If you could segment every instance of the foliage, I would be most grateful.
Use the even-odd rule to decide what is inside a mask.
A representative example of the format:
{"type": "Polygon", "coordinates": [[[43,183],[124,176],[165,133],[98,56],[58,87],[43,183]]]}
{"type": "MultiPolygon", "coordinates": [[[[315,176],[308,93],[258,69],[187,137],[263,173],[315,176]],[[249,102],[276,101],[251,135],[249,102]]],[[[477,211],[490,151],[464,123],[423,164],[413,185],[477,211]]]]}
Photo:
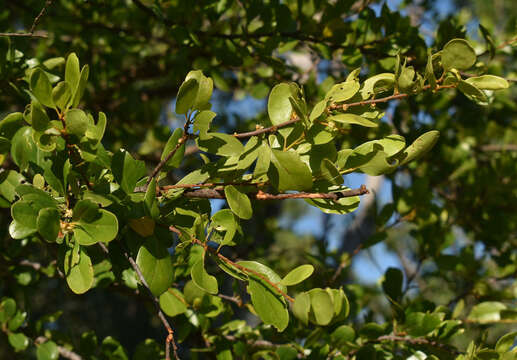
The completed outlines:
{"type": "Polygon", "coordinates": [[[216,1],[195,3],[133,0],[131,7],[117,1],[106,3],[102,12],[87,2],[47,2],[26,35],[32,40],[41,17],[67,10],[71,18],[48,23],[49,38],[41,48],[20,48],[22,34],[6,35],[0,65],[2,82],[7,85],[0,94],[6,114],[0,122],[0,203],[4,225],[0,314],[4,341],[19,358],[128,359],[170,358],[170,350],[175,358],[325,359],[516,359],[513,329],[491,326],[515,322],[514,285],[503,286],[515,276],[513,193],[514,154],[488,150],[497,136],[509,142],[515,137],[511,117],[514,106],[505,73],[512,71],[495,55],[505,47],[496,46],[488,29],[480,27],[487,51],[474,41],[467,41],[462,27],[449,20],[439,24],[435,44],[429,48],[410,19],[384,5],[377,16],[372,8],[347,2],[250,2],[216,1]],[[297,199],[331,217],[357,212],[361,200],[372,195],[364,185],[352,190],[344,180],[352,172],[393,179],[393,201],[373,211],[372,234],[352,248],[330,249],[325,237],[312,243],[278,227],[279,203],[297,199]],[[137,326],[104,319],[107,331],[98,331],[95,321],[67,337],[65,328],[75,326],[62,301],[51,314],[31,299],[55,288],[75,300],[117,309],[117,301],[101,294],[117,294],[132,304],[137,299],[149,305],[144,316],[163,328],[153,340],[139,336],[137,346],[115,340],[115,331],[139,333],[137,326]],[[416,265],[387,269],[379,286],[372,287],[351,279],[351,256],[382,241],[406,260],[408,248],[416,265]],[[250,121],[235,120],[215,111],[221,90],[237,96],[242,90],[267,99],[265,113],[250,121]],[[289,65],[289,55],[311,51],[347,69],[318,82],[318,69],[303,74],[289,65]],[[175,97],[175,129],[154,123],[165,102],[153,93],[175,97]],[[89,34],[72,35],[94,27],[111,34],[91,42],[89,34]],[[63,49],[65,36],[74,38],[78,55],[63,49]],[[476,246],[484,246],[487,256],[476,256],[476,246]],[[496,339],[479,333],[495,328],[496,339]],[[189,11],[201,15],[185,23],[189,11]],[[149,30],[141,18],[154,20],[149,30]],[[212,199],[224,199],[221,209],[212,199]],[[129,38],[121,42],[118,32],[129,38]]]}

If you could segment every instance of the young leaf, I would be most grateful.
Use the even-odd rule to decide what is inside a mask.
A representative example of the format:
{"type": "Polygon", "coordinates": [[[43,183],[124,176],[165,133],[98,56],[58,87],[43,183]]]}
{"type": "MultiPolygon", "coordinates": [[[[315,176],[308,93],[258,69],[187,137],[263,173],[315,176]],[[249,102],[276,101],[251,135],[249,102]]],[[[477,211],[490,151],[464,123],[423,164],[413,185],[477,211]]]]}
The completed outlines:
{"type": "Polygon", "coordinates": [[[74,249],[68,249],[64,258],[64,271],[69,288],[76,294],[82,294],[89,290],[93,284],[94,274],[92,263],[90,257],[81,248],[79,251],[79,257],[77,261],[74,258],[74,249]]]}
{"type": "Polygon", "coordinates": [[[248,196],[240,191],[232,185],[224,187],[225,196],[231,209],[235,215],[239,216],[238,217],[246,220],[251,219],[253,211],[251,206],[251,202],[248,196]]]}
{"type": "Polygon", "coordinates": [[[309,318],[310,304],[310,296],[307,292],[303,292],[295,295],[295,300],[292,306],[293,313],[304,325],[308,325],[309,318]]]}
{"type": "Polygon", "coordinates": [[[302,265],[296,268],[291,271],[281,280],[281,284],[285,286],[291,286],[300,283],[312,275],[314,268],[311,264],[305,264],[307,265],[302,265]]]}
{"type": "MultiPolygon", "coordinates": [[[[176,148],[178,141],[183,135],[183,130],[180,128],[176,128],[169,138],[166,144],[162,153],[161,160],[164,160],[170,152],[176,148]]],[[[183,142],[166,164],[167,168],[175,168],[179,167],[184,155],[185,149],[185,145],[183,142]]]]}
{"type": "Polygon", "coordinates": [[[314,316],[316,324],[324,326],[329,324],[332,319],[334,315],[334,305],[331,297],[328,292],[322,289],[316,288],[309,291],[312,312],[314,316]]]}
{"type": "Polygon", "coordinates": [[[199,88],[199,84],[197,80],[193,78],[187,80],[181,85],[177,95],[175,112],[178,114],[185,114],[195,103],[199,88]]]}
{"type": "Polygon", "coordinates": [[[36,68],[31,74],[30,79],[30,87],[32,92],[38,101],[45,106],[53,108],[54,107],[54,103],[52,99],[52,88],[48,77],[44,71],[40,68],[36,68]]]}
{"type": "Polygon", "coordinates": [[[29,339],[22,333],[15,333],[11,332],[7,334],[9,344],[13,347],[16,352],[22,351],[26,349],[28,347],[29,343],[29,339]]]}
{"type": "Polygon", "coordinates": [[[204,110],[210,100],[212,94],[213,88],[213,82],[211,78],[207,77],[203,74],[201,70],[194,70],[196,71],[191,71],[186,75],[185,81],[188,81],[190,79],[196,79],[198,83],[198,88],[196,97],[194,102],[193,107],[198,110],[204,110]]]}
{"type": "Polygon", "coordinates": [[[214,295],[218,293],[218,284],[217,279],[213,276],[207,273],[204,267],[204,257],[196,262],[192,267],[191,272],[191,276],[194,283],[199,287],[210,294],[214,295]]]}
{"type": "Polygon", "coordinates": [[[418,138],[409,146],[401,153],[395,157],[400,160],[399,166],[406,164],[415,159],[421,156],[431,149],[438,140],[439,136],[439,132],[435,130],[426,133],[422,135],[418,138]]]}
{"type": "Polygon", "coordinates": [[[77,86],[73,92],[72,102],[71,106],[73,107],[77,107],[83,95],[87,82],[89,74],[89,69],[88,65],[84,65],[82,69],[80,75],[79,82],[77,86]]]}
{"type": "Polygon", "coordinates": [[[60,82],[53,88],[52,93],[52,97],[53,101],[58,108],[62,110],[67,108],[72,95],[72,92],[70,86],[67,82],[61,81],[63,82],[60,82]]]}
{"type": "Polygon", "coordinates": [[[453,39],[446,44],[443,49],[441,55],[442,64],[443,68],[447,71],[453,68],[460,70],[466,70],[473,66],[477,59],[476,54],[473,48],[466,40],[462,39],[453,39]]]}
{"type": "Polygon", "coordinates": [[[79,59],[75,53],[70,53],[67,58],[65,70],[65,80],[69,85],[72,94],[74,94],[79,84],[80,76],[80,72],[79,59]]]}
{"type": "Polygon", "coordinates": [[[141,246],[138,252],[136,262],[142,272],[144,278],[149,286],[152,293],[156,296],[158,296],[167,290],[173,282],[174,269],[170,255],[167,249],[159,239],[154,236],[152,236],[141,246]]]}

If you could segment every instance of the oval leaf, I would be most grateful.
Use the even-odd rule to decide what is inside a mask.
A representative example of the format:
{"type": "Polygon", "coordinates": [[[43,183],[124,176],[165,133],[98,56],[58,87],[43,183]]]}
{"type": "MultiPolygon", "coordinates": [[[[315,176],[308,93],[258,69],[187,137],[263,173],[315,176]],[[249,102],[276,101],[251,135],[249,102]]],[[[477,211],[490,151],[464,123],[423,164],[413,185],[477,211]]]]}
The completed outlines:
{"type": "Polygon", "coordinates": [[[277,125],[290,120],[291,115],[292,111],[292,106],[289,98],[291,95],[291,89],[288,83],[282,83],[275,86],[272,90],[269,97],[268,102],[268,113],[271,121],[273,125],[277,125]]]}
{"type": "Polygon", "coordinates": [[[94,278],[94,273],[92,263],[90,257],[81,248],[79,251],[78,261],[74,261],[74,254],[75,249],[71,249],[66,252],[64,260],[64,267],[67,284],[72,291],[77,294],[82,294],[89,290],[93,284],[94,278]]]}
{"type": "Polygon", "coordinates": [[[48,77],[44,71],[40,68],[36,68],[32,73],[30,77],[30,88],[32,92],[38,101],[42,104],[48,107],[55,107],[52,98],[52,88],[48,77]]]}
{"type": "Polygon", "coordinates": [[[281,281],[281,285],[290,286],[300,283],[312,275],[314,268],[311,264],[306,264],[298,267],[289,272],[281,281]]]}
{"type": "Polygon", "coordinates": [[[199,287],[209,293],[214,295],[218,293],[218,284],[217,279],[213,276],[207,273],[204,267],[204,259],[202,258],[196,262],[193,266],[191,270],[191,276],[194,283],[199,287]]]}
{"type": "Polygon", "coordinates": [[[118,232],[118,221],[116,216],[112,213],[103,209],[99,209],[95,216],[91,217],[81,218],[76,224],[74,228],[74,235],[80,245],[91,245],[100,241],[106,243],[112,241],[116,236],[118,232]]]}
{"type": "Polygon", "coordinates": [[[170,254],[165,246],[155,236],[151,236],[140,248],[137,255],[136,263],[140,268],[145,279],[152,293],[156,296],[158,296],[167,290],[173,282],[173,274],[174,270],[170,254]]]}
{"type": "Polygon", "coordinates": [[[460,70],[464,70],[468,69],[474,65],[477,59],[475,51],[472,47],[466,40],[462,39],[453,39],[446,44],[443,49],[441,55],[442,65],[445,70],[449,70],[453,68],[460,70]]]}
{"type": "Polygon", "coordinates": [[[248,196],[240,191],[232,185],[224,187],[225,196],[232,211],[238,217],[246,220],[251,219],[252,215],[252,211],[251,202],[248,196]]]}

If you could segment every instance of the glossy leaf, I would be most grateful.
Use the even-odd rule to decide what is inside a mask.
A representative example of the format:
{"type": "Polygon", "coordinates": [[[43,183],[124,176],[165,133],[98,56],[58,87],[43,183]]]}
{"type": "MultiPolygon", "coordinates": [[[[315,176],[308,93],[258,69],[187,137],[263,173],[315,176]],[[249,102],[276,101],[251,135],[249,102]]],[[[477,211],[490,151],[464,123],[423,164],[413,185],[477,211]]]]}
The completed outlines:
{"type": "Polygon", "coordinates": [[[292,306],[292,312],[304,325],[308,325],[309,318],[309,314],[311,303],[310,295],[306,292],[302,292],[295,295],[295,300],[292,306]]]}
{"type": "Polygon", "coordinates": [[[22,351],[26,349],[28,347],[29,343],[29,339],[22,333],[14,333],[12,332],[7,334],[9,344],[13,347],[16,352],[22,351]]]}
{"type": "Polygon", "coordinates": [[[69,287],[74,293],[79,294],[85,293],[87,291],[92,287],[94,279],[94,273],[92,263],[90,257],[81,249],[79,250],[77,258],[74,254],[75,249],[68,249],[64,258],[64,271],[67,283],[69,287]]]}
{"type": "Polygon", "coordinates": [[[360,87],[359,82],[355,81],[347,81],[334,85],[326,95],[325,99],[332,102],[342,102],[347,100],[353,97],[358,91],[360,87]]]}
{"type": "Polygon", "coordinates": [[[52,89],[52,98],[55,105],[60,109],[66,109],[69,105],[72,95],[71,86],[66,82],[60,82],[52,89]]]}
{"type": "Polygon", "coordinates": [[[74,135],[80,138],[80,137],[84,136],[88,126],[88,119],[86,115],[82,110],[78,109],[72,109],[67,111],[65,116],[65,120],[66,128],[67,133],[74,135]]]}
{"type": "Polygon", "coordinates": [[[170,255],[167,250],[167,249],[159,239],[154,236],[152,236],[141,246],[138,252],[136,260],[137,265],[139,266],[146,281],[150,289],[155,296],[158,296],[167,290],[172,283],[174,270],[170,255]]]}
{"type": "Polygon", "coordinates": [[[307,291],[310,297],[311,309],[311,313],[313,314],[316,324],[324,326],[324,325],[328,325],[334,316],[334,305],[331,297],[328,292],[322,289],[317,288],[307,291]]]}
{"type": "Polygon", "coordinates": [[[193,266],[191,270],[191,276],[194,283],[199,287],[210,294],[214,294],[214,295],[218,293],[218,284],[217,279],[213,276],[207,273],[204,267],[204,259],[200,259],[200,260],[196,262],[193,266]]]}
{"type": "Polygon", "coordinates": [[[399,165],[401,166],[410,162],[422,156],[434,146],[438,140],[439,136],[439,132],[435,130],[424,133],[418,138],[409,146],[401,153],[396,157],[400,161],[399,165]]]}

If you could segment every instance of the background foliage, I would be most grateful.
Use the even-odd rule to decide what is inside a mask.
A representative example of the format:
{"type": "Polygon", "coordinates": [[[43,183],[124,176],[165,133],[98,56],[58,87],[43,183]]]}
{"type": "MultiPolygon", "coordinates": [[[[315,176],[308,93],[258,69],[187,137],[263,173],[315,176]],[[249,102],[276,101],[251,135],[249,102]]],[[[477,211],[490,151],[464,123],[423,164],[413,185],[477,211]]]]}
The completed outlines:
{"type": "MultiPolygon", "coordinates": [[[[479,92],[468,85],[476,75],[491,74],[513,82],[516,77],[516,5],[511,1],[290,1],[64,1],[6,1],[0,13],[0,91],[0,144],[2,167],[0,175],[0,323],[0,358],[139,359],[163,358],[166,332],[151,299],[155,296],[173,328],[180,358],[351,359],[514,359],[515,306],[516,171],[515,89],[479,92]],[[256,190],[229,185],[217,194],[229,201],[194,199],[183,190],[168,189],[157,196],[145,178],[168,153],[174,155],[165,165],[161,185],[173,184],[203,166],[217,182],[239,180],[247,168],[260,179],[259,165],[245,167],[230,160],[244,149],[241,143],[219,134],[241,133],[291,120],[291,96],[300,107],[298,124],[278,130],[279,148],[264,135],[257,137],[272,147],[269,195],[296,189],[327,194],[333,182],[342,182],[335,172],[359,168],[365,174],[383,176],[344,175],[344,185],[352,188],[364,182],[371,191],[357,211],[346,215],[324,213],[300,199],[259,201],[256,190]],[[291,165],[300,162],[284,150],[306,130],[308,135],[292,148],[332,140],[340,154],[333,159],[331,148],[323,148],[321,157],[289,175],[291,165]],[[435,129],[442,134],[429,154],[407,165],[391,168],[395,161],[404,162],[404,146],[394,145],[401,135],[408,145],[424,134],[435,140],[435,129]],[[358,119],[312,109],[390,96],[395,92],[412,96],[391,98],[372,107],[361,105],[334,111],[362,115],[358,119]],[[393,139],[392,143],[370,144],[354,154],[367,156],[352,167],[346,151],[373,139],[393,139]],[[398,79],[394,82],[389,76],[366,92],[366,79],[384,72],[398,79]],[[217,117],[203,112],[211,85],[213,79],[212,109],[217,117]],[[196,140],[184,135],[185,112],[197,136],[196,140]],[[319,118],[333,123],[310,133],[310,123],[319,118]],[[130,260],[136,261],[153,295],[141,283],[130,260]],[[450,40],[467,38],[472,50],[459,39],[460,52],[450,48],[450,40]],[[442,67],[460,70],[448,78],[440,78],[442,67]],[[347,80],[361,91],[332,87],[347,80]],[[429,62],[443,89],[432,85],[429,62]],[[209,172],[223,168],[220,159],[226,159],[227,174],[209,172]],[[213,242],[204,247],[205,224],[213,242]],[[313,185],[314,174],[328,181],[313,185]],[[218,254],[214,243],[226,244],[218,254]],[[435,55],[449,46],[448,55],[435,55]],[[294,80],[301,89],[285,84],[294,80]]],[[[198,173],[182,184],[208,181],[198,173]]],[[[357,205],[353,197],[341,212],[347,213],[357,205]]],[[[484,89],[507,87],[498,80],[484,89]]]]}

